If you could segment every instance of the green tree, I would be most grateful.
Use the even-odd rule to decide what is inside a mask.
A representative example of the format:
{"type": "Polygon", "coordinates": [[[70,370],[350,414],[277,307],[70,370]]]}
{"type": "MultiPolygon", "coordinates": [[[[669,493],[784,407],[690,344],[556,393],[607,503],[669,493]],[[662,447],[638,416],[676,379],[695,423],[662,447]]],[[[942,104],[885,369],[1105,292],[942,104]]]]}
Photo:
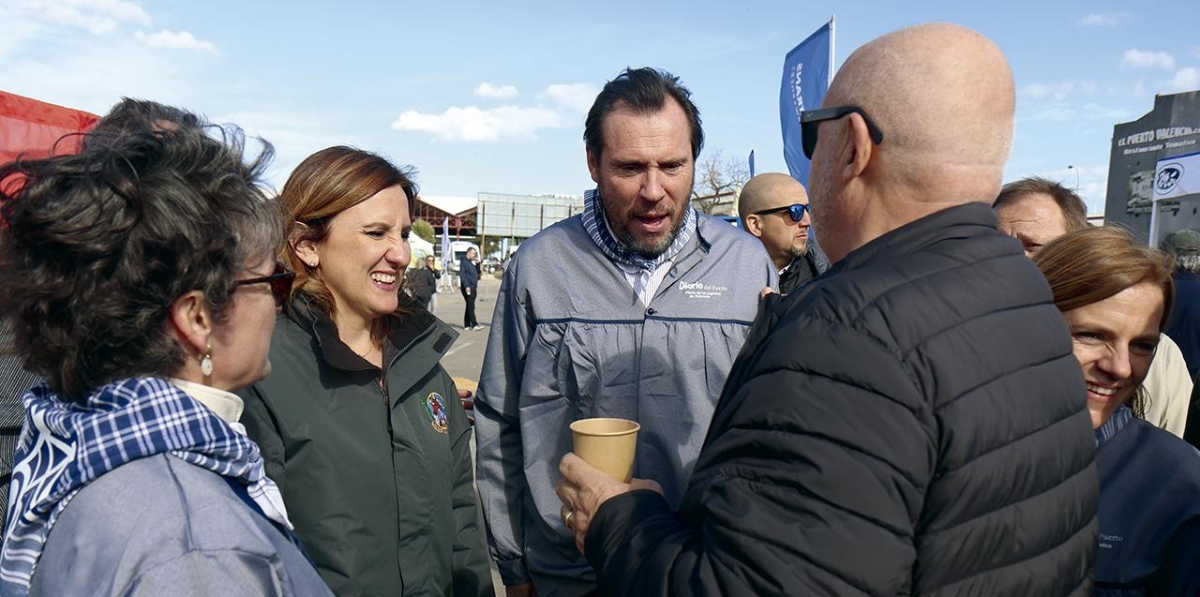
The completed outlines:
{"type": "Polygon", "coordinates": [[[418,219],[413,222],[412,231],[415,235],[424,240],[430,242],[434,242],[435,230],[431,224],[423,219],[418,219]]]}

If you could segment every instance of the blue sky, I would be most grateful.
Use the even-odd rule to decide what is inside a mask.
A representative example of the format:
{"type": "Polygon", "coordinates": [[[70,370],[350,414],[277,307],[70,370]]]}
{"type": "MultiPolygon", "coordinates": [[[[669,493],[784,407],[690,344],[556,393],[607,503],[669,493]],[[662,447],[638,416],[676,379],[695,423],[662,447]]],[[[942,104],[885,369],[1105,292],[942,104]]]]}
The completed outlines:
{"type": "Polygon", "coordinates": [[[1139,118],[1153,107],[1153,95],[1200,88],[1200,2],[877,2],[588,2],[318,2],[139,0],[0,0],[4,33],[0,37],[0,89],[102,114],[123,95],[145,98],[190,108],[218,122],[233,122],[273,143],[278,153],[270,178],[278,186],[304,156],[330,145],[350,143],[416,167],[424,194],[474,196],[476,192],[580,194],[591,186],[581,137],[585,112],[598,89],[626,66],[657,66],[680,76],[701,110],[707,137],[705,151],[745,157],[754,148],[758,171],[785,171],[779,125],[778,96],[784,54],[836,13],[838,63],[864,42],[894,29],[931,20],[958,22],[993,38],[1010,57],[1018,89],[1017,136],[1006,179],[1037,174],[1074,184],[1077,167],[1081,190],[1094,212],[1102,210],[1113,124],[1139,118]]]}

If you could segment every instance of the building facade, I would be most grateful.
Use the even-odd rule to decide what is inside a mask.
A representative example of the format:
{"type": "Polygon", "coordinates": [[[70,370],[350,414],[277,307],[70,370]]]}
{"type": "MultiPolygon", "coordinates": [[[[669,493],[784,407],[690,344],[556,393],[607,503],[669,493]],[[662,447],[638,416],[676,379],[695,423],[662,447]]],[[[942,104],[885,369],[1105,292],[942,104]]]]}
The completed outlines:
{"type": "Polygon", "coordinates": [[[1115,125],[1110,160],[1105,208],[1105,222],[1126,227],[1142,240],[1157,245],[1158,239],[1172,231],[1187,227],[1200,229],[1200,193],[1158,202],[1158,238],[1150,240],[1152,202],[1154,194],[1156,169],[1161,161],[1200,152],[1200,90],[1176,94],[1156,96],[1153,110],[1138,120],[1115,125]]]}

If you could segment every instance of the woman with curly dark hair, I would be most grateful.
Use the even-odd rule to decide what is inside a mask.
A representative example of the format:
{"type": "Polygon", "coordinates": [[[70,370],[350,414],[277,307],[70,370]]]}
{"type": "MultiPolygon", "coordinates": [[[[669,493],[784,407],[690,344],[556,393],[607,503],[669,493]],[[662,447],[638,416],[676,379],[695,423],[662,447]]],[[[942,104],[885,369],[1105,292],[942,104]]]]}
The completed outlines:
{"type": "Polygon", "coordinates": [[[283,238],[277,208],[256,186],[271,149],[250,164],[243,162],[243,139],[239,130],[196,126],[166,130],[151,123],[113,135],[89,137],[82,154],[15,162],[0,169],[0,312],[11,322],[15,348],[25,367],[47,379],[24,395],[26,422],[18,445],[0,565],[0,595],[329,595],[328,591],[290,533],[290,523],[274,483],[266,477],[259,448],[245,436],[238,422],[243,405],[233,392],[269,374],[268,348],[278,306],[287,297],[293,274],[277,265],[274,256],[283,238]]]}

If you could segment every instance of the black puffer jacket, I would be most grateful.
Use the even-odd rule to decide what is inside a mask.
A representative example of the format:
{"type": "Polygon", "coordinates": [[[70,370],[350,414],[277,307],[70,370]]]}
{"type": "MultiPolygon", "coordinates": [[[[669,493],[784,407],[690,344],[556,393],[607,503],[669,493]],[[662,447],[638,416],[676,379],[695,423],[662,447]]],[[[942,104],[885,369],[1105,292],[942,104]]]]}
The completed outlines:
{"type": "Polygon", "coordinates": [[[604,595],[959,595],[1045,597],[1088,594],[1096,545],[1097,480],[1093,434],[1085,405],[1084,385],[1067,329],[1044,279],[1017,243],[998,234],[990,207],[973,204],[944,210],[885,235],[849,255],[825,275],[787,298],[768,302],[731,373],[679,513],[670,512],[658,494],[642,491],[609,500],[597,513],[586,540],[587,557],[599,571],[604,595]]]}

